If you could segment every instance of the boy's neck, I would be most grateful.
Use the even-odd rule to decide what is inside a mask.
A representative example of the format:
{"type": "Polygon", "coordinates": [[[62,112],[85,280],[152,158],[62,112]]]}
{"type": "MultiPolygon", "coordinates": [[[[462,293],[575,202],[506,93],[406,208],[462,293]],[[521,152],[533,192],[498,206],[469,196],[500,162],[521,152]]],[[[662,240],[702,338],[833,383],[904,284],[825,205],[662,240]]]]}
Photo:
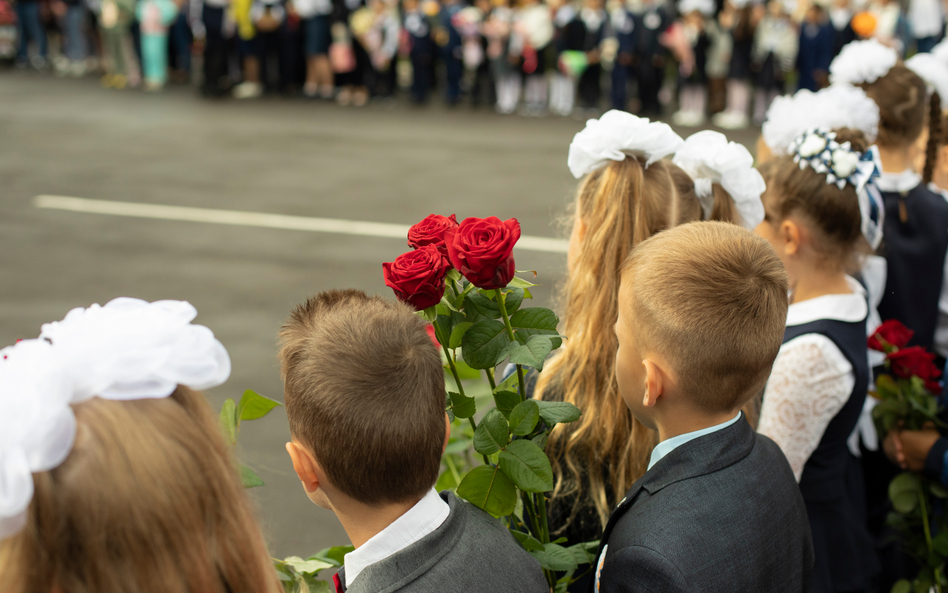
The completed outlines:
{"type": "Polygon", "coordinates": [[[713,427],[732,420],[740,410],[740,409],[716,414],[710,414],[693,410],[685,411],[677,410],[669,414],[668,421],[655,422],[660,442],[682,435],[713,427]]]}
{"type": "Polygon", "coordinates": [[[370,539],[382,531],[407,512],[421,499],[407,502],[388,504],[378,507],[366,505],[350,499],[342,501],[333,501],[333,510],[342,525],[354,547],[359,548],[370,539]]]}

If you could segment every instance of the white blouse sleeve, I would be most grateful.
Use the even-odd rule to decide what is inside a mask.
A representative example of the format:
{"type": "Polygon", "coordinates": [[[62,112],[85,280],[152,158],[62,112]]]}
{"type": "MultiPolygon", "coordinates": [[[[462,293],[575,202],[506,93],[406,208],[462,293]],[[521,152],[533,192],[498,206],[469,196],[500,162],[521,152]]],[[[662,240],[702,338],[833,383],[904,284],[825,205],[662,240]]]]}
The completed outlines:
{"type": "Polygon", "coordinates": [[[819,334],[805,334],[786,343],[781,347],[765,389],[758,431],[774,440],[785,454],[799,483],[806,462],[817,447],[829,423],[848,401],[855,384],[855,378],[852,366],[831,339],[819,334]]]}

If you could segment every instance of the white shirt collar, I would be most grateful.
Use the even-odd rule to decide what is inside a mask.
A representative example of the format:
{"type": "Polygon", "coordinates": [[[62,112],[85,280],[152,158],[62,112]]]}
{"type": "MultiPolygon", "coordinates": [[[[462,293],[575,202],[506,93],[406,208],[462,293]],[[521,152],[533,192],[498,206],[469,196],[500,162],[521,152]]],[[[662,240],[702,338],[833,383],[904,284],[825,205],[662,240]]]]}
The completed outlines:
{"type": "Polygon", "coordinates": [[[718,425],[687,433],[667,439],[659,443],[653,450],[648,467],[649,470],[664,457],[671,453],[675,449],[694,439],[713,433],[728,427],[737,422],[743,416],[741,411],[734,418],[718,425]]]}
{"type": "Polygon", "coordinates": [[[854,279],[847,275],[846,280],[852,290],[852,294],[831,294],[818,297],[790,305],[786,325],[791,326],[800,325],[822,319],[828,319],[849,322],[857,322],[866,319],[868,311],[865,289],[854,279]]]}
{"type": "Polygon", "coordinates": [[[365,568],[395,554],[433,532],[447,519],[450,511],[449,505],[442,499],[436,490],[432,488],[426,495],[404,514],[352,552],[345,555],[344,559],[346,587],[350,587],[352,583],[365,568]]]}
{"type": "Polygon", "coordinates": [[[882,172],[877,180],[877,184],[880,190],[886,192],[906,192],[911,190],[921,184],[922,178],[919,174],[909,169],[906,169],[900,173],[882,172]]]}

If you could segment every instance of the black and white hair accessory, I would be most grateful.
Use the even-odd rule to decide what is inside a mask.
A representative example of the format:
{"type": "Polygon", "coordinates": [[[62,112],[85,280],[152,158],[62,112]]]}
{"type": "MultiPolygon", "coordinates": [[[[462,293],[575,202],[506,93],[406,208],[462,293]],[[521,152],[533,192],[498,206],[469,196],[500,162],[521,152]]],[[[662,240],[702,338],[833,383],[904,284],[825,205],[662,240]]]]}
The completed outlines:
{"type": "Polygon", "coordinates": [[[862,233],[873,249],[878,248],[882,238],[882,228],[884,217],[884,205],[875,180],[880,176],[881,166],[877,147],[873,145],[865,153],[854,150],[849,142],[839,143],[836,139],[836,134],[824,129],[814,128],[806,131],[795,139],[788,150],[800,169],[812,168],[817,174],[825,174],[827,184],[834,184],[841,190],[848,184],[855,188],[862,217],[862,233]]]}

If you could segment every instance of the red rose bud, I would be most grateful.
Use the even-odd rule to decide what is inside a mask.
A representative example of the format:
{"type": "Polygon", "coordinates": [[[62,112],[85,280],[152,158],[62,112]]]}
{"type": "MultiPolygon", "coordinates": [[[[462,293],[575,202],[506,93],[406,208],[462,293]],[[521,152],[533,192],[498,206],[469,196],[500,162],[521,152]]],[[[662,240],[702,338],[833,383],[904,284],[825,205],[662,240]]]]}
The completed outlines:
{"type": "Polygon", "coordinates": [[[440,349],[441,345],[438,341],[436,335],[436,331],[433,325],[429,324],[426,327],[426,331],[429,337],[436,348],[440,349]]]}
{"type": "Polygon", "coordinates": [[[901,349],[891,353],[887,357],[893,374],[900,378],[908,379],[915,375],[926,381],[936,379],[941,373],[933,362],[935,355],[926,351],[920,346],[901,349]]]}
{"type": "Polygon", "coordinates": [[[423,220],[410,228],[408,234],[408,245],[414,249],[417,249],[427,245],[435,245],[446,259],[448,256],[444,238],[446,230],[459,226],[454,214],[448,217],[435,214],[431,214],[423,220]]]}
{"type": "Polygon", "coordinates": [[[482,289],[491,290],[505,287],[515,275],[515,264],[512,252],[522,233],[517,219],[502,221],[495,216],[482,219],[468,217],[455,228],[449,228],[445,233],[445,240],[451,264],[474,285],[482,289]]]}
{"type": "Polygon", "coordinates": [[[445,277],[449,268],[441,254],[435,246],[429,245],[400,255],[392,263],[383,263],[383,274],[386,285],[392,288],[398,299],[411,305],[417,310],[423,310],[439,303],[445,291],[445,277]]]}
{"type": "Polygon", "coordinates": [[[915,333],[897,320],[888,320],[878,327],[876,331],[868,340],[868,348],[886,353],[887,347],[904,348],[915,333]]]}

